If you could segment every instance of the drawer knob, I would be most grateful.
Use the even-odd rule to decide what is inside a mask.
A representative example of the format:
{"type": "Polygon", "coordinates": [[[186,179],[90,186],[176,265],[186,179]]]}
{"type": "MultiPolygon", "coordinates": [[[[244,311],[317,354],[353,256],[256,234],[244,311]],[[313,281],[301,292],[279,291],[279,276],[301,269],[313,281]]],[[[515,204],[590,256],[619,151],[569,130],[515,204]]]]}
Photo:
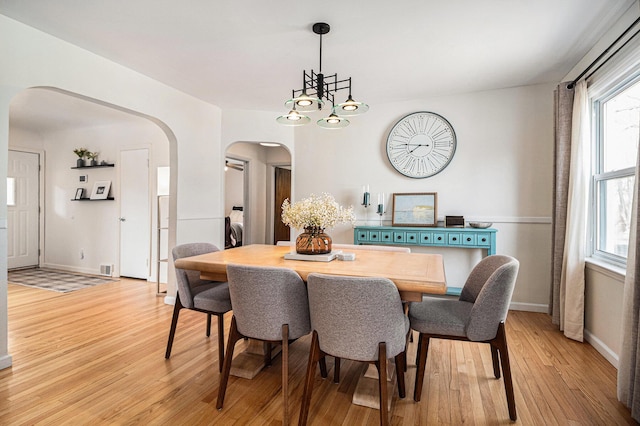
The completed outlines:
{"type": "Polygon", "coordinates": [[[457,241],[457,237],[453,237],[452,239],[453,241],[457,241]]]}
{"type": "Polygon", "coordinates": [[[466,241],[470,242],[471,240],[471,238],[469,237],[467,237],[466,241]]]}
{"type": "Polygon", "coordinates": [[[438,237],[438,241],[441,241],[442,239],[442,237],[438,237]]]}

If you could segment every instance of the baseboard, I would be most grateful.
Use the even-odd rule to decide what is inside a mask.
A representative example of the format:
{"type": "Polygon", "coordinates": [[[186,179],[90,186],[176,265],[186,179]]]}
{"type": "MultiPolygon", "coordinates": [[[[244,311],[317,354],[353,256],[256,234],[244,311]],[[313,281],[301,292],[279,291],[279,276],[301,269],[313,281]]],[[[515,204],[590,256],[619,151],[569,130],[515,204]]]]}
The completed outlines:
{"type": "Polygon", "coordinates": [[[61,265],[55,264],[45,263],[40,265],[41,268],[53,269],[55,270],[83,274],[100,276],[100,270],[98,269],[80,268],[67,265],[61,265]]]}
{"type": "Polygon", "coordinates": [[[606,345],[599,339],[588,330],[584,329],[584,335],[585,341],[595,348],[598,353],[599,353],[609,362],[618,370],[619,364],[619,356],[614,352],[606,345]]]}
{"type": "Polygon", "coordinates": [[[10,355],[5,355],[0,357],[0,370],[8,368],[12,366],[12,356],[10,355]]]}
{"type": "Polygon", "coordinates": [[[533,312],[544,313],[548,313],[548,305],[544,304],[521,303],[517,302],[512,302],[509,308],[510,310],[521,311],[533,312]]]}
{"type": "Polygon", "coordinates": [[[175,305],[175,296],[165,296],[164,301],[165,304],[170,305],[175,305]]]}

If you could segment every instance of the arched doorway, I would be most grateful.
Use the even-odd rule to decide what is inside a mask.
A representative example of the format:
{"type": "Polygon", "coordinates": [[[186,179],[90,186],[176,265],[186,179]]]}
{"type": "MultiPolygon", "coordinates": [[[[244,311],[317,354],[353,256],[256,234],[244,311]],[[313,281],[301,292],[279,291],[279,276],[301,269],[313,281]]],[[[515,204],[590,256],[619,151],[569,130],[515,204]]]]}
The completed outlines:
{"type": "Polygon", "coordinates": [[[109,267],[114,276],[120,272],[120,224],[117,220],[123,207],[120,195],[126,180],[119,175],[122,152],[133,150],[149,150],[148,193],[144,195],[148,200],[149,209],[144,227],[148,229],[149,242],[141,261],[144,261],[148,272],[145,278],[155,280],[157,273],[155,254],[158,242],[153,230],[157,215],[155,199],[156,189],[155,168],[170,165],[170,143],[173,137],[169,130],[152,117],[52,87],[38,87],[24,90],[11,100],[9,119],[9,149],[41,153],[43,158],[42,185],[40,189],[41,217],[37,224],[40,255],[39,264],[77,272],[101,273],[103,265],[109,267]],[[90,198],[95,182],[108,182],[110,187],[109,200],[99,203],[78,203],[76,198],[90,198]],[[76,168],[74,150],[81,147],[97,153],[97,167],[76,168]]]}
{"type": "MultiPolygon", "coordinates": [[[[228,167],[225,173],[225,218],[238,215],[234,213],[233,207],[242,207],[243,227],[243,244],[274,244],[279,239],[283,238],[282,233],[276,234],[276,224],[279,220],[282,194],[289,199],[291,192],[291,154],[285,146],[275,143],[266,143],[239,141],[228,146],[225,155],[225,160],[243,164],[243,169],[241,173],[228,167]],[[238,192],[242,192],[242,206],[228,204],[228,200],[238,200],[238,192]],[[283,173],[288,180],[283,184],[283,173]],[[227,179],[227,175],[234,176],[227,179]]],[[[229,231],[225,228],[225,235],[229,231]]]]}

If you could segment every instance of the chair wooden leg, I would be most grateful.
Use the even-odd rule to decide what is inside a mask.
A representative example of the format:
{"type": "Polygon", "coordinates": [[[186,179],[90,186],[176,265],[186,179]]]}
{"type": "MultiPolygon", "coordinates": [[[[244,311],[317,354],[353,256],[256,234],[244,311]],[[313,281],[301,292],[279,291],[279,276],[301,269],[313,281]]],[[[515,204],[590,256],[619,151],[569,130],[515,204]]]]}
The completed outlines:
{"type": "Polygon", "coordinates": [[[425,334],[420,333],[418,344],[419,349],[417,364],[416,379],[415,383],[414,396],[414,400],[419,403],[421,396],[425,371],[429,341],[429,336],[425,334]]]}
{"type": "Polygon", "coordinates": [[[416,368],[419,364],[419,361],[422,343],[421,332],[419,335],[418,342],[416,346],[416,353],[415,362],[416,368]]]}
{"type": "Polygon", "coordinates": [[[328,374],[328,372],[326,364],[326,359],[323,355],[319,360],[320,369],[321,377],[323,378],[327,378],[328,374]]]}
{"type": "Polygon", "coordinates": [[[180,301],[178,294],[176,292],[176,298],[174,306],[173,314],[172,319],[165,356],[166,360],[170,357],[171,351],[176,329],[180,311],[183,307],[180,301]]]}
{"type": "Polygon", "coordinates": [[[206,337],[210,337],[211,329],[211,324],[212,314],[208,313],[207,316],[206,337]]]}
{"type": "Polygon", "coordinates": [[[216,407],[218,409],[222,409],[231,368],[231,363],[233,358],[234,348],[237,341],[243,337],[238,331],[235,317],[232,317],[231,325],[228,339],[227,350],[227,355],[224,361],[223,370],[220,379],[218,397],[216,407]]]}
{"type": "Polygon", "coordinates": [[[310,348],[309,358],[305,380],[303,395],[302,399],[299,420],[299,426],[303,426],[307,424],[308,415],[313,388],[316,364],[322,359],[324,359],[324,355],[320,350],[317,332],[314,330],[312,334],[312,340],[310,348]]]}
{"type": "Polygon", "coordinates": [[[494,374],[494,376],[497,380],[501,377],[500,368],[498,349],[494,344],[495,343],[490,342],[491,351],[494,374]]]}
{"type": "Polygon", "coordinates": [[[219,362],[219,371],[222,372],[223,365],[224,361],[224,314],[217,314],[218,332],[218,340],[219,362]]]}
{"type": "Polygon", "coordinates": [[[289,422],[288,401],[288,377],[289,373],[288,370],[289,346],[288,342],[289,336],[289,329],[288,324],[283,324],[282,327],[282,384],[283,406],[283,426],[288,426],[289,422]]]}
{"type": "Polygon", "coordinates": [[[265,366],[271,366],[272,364],[272,350],[273,348],[271,343],[269,342],[265,342],[263,343],[264,351],[264,360],[265,366]]]}
{"type": "Polygon", "coordinates": [[[379,375],[379,387],[380,409],[380,422],[381,426],[386,426],[389,424],[388,401],[387,372],[386,344],[382,341],[379,345],[379,356],[376,365],[379,375]]]}
{"type": "Polygon", "coordinates": [[[502,366],[503,377],[509,412],[510,420],[515,421],[517,417],[513,386],[509,359],[506,332],[504,322],[501,322],[498,328],[498,331],[496,337],[493,341],[496,345],[499,353],[502,366]]]}
{"type": "Polygon", "coordinates": [[[333,378],[334,383],[339,383],[340,379],[340,365],[341,361],[339,357],[335,357],[334,360],[334,380],[333,378]]]}
{"type": "Polygon", "coordinates": [[[398,393],[400,398],[405,398],[406,394],[405,385],[405,381],[406,359],[406,347],[404,351],[395,356],[396,371],[398,387],[398,393]]]}

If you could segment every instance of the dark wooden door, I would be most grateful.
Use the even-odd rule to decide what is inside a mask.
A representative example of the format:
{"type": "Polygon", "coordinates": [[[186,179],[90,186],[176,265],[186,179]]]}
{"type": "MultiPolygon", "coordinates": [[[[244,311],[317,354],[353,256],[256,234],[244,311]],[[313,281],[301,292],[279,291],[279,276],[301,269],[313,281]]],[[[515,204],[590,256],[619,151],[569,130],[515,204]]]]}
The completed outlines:
{"type": "Polygon", "coordinates": [[[281,219],[282,209],[282,204],[284,200],[291,197],[291,171],[280,167],[275,167],[275,188],[274,211],[274,245],[278,241],[290,241],[290,229],[288,226],[284,225],[281,219]]]}

